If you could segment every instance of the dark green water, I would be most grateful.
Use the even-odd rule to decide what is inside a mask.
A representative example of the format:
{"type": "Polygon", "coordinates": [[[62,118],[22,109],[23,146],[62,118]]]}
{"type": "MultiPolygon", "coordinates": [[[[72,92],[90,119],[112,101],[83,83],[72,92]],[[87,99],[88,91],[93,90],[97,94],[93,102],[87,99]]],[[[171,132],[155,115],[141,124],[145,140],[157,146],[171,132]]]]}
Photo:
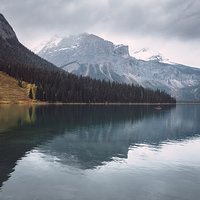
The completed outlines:
{"type": "Polygon", "coordinates": [[[178,105],[176,106],[163,106],[161,111],[155,110],[154,106],[43,106],[37,107],[15,106],[0,106],[0,200],[113,200],[169,200],[173,199],[180,200],[200,200],[200,105],[178,105]]]}

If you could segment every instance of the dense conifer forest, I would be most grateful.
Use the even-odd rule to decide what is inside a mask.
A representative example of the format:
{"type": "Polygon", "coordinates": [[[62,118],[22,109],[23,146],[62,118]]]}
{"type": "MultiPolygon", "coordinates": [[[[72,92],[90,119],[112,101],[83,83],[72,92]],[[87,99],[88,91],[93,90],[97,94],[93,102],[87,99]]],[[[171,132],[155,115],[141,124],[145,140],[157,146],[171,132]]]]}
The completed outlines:
{"type": "MultiPolygon", "coordinates": [[[[154,91],[149,89],[145,89],[140,86],[129,85],[112,82],[101,81],[97,80],[93,80],[87,77],[80,77],[68,73],[63,71],[57,71],[38,68],[34,68],[24,65],[17,66],[19,65],[12,66],[4,64],[5,65],[0,65],[0,70],[17,79],[19,82],[24,81],[37,85],[36,95],[36,99],[43,101],[54,102],[67,102],[78,103],[82,102],[87,103],[102,103],[108,102],[129,103],[138,102],[136,103],[152,102],[150,103],[161,102],[159,103],[168,102],[175,103],[175,99],[174,99],[169,95],[164,92],[158,90],[154,91]]],[[[32,90],[30,90],[29,98],[33,98],[32,90]]]]}

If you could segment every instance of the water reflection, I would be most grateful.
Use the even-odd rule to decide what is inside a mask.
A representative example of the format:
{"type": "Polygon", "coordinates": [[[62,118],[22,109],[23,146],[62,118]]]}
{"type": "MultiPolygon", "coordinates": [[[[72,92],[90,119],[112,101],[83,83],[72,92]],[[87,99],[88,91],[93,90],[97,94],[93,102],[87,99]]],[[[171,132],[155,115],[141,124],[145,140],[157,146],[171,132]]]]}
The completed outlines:
{"type": "Polygon", "coordinates": [[[27,152],[34,150],[47,156],[55,158],[57,162],[67,166],[72,166],[81,169],[93,169],[117,158],[127,158],[129,148],[136,148],[141,144],[150,144],[154,148],[161,148],[163,143],[171,140],[178,141],[195,137],[200,132],[200,124],[197,122],[200,117],[200,106],[178,106],[176,107],[166,106],[160,111],[155,110],[153,106],[40,106],[36,107],[18,106],[0,106],[0,186],[8,179],[15,168],[17,162],[25,156],[27,152]]]}

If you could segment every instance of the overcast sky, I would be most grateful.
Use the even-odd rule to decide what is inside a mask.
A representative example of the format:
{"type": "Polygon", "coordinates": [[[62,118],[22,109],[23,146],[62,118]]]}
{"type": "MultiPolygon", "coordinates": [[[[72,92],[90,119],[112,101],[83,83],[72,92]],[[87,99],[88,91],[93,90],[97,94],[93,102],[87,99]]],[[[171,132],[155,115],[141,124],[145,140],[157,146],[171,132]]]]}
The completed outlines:
{"type": "Polygon", "coordinates": [[[61,35],[78,34],[84,32],[93,33],[117,44],[121,43],[129,45],[131,54],[135,51],[144,48],[149,48],[162,54],[167,58],[173,61],[193,66],[200,66],[200,0],[98,0],[100,1],[92,0],[0,0],[0,11],[7,19],[14,29],[19,39],[23,44],[32,49],[37,46],[43,41],[47,40],[56,34],[61,35]]]}

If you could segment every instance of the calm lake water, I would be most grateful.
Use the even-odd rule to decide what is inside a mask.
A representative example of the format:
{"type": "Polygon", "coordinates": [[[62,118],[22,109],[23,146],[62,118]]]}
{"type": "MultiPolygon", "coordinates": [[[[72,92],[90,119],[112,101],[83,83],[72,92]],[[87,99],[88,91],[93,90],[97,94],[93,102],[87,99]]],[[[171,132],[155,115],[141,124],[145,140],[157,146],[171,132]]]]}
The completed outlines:
{"type": "Polygon", "coordinates": [[[176,106],[163,106],[161,110],[155,110],[155,106],[41,106],[37,107],[17,106],[0,106],[0,200],[125,200],[196,200],[200,199],[200,105],[178,105],[176,106]]]}

